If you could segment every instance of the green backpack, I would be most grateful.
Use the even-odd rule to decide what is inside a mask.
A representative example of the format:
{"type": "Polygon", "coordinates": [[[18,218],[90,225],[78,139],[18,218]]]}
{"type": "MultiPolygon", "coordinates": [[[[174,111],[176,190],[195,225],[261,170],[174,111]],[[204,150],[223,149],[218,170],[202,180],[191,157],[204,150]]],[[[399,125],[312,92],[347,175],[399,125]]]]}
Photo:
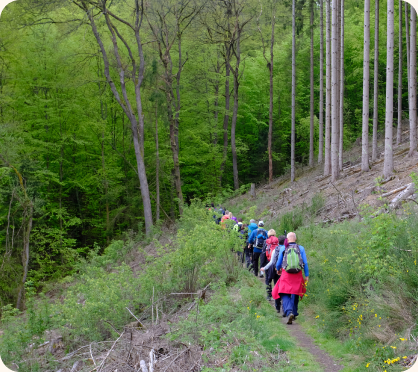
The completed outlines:
{"type": "Polygon", "coordinates": [[[284,256],[283,261],[282,268],[288,273],[296,273],[300,272],[303,268],[304,266],[302,257],[300,251],[299,245],[294,245],[292,244],[285,248],[284,256]]]}

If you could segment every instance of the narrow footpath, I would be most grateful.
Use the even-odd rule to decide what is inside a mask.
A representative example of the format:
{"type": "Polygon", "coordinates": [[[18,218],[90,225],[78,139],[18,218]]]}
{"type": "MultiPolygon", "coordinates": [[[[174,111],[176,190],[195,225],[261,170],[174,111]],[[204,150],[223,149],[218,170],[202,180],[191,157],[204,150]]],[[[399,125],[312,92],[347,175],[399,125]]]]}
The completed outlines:
{"type": "MultiPolygon", "coordinates": [[[[283,324],[291,330],[292,337],[293,335],[297,341],[297,345],[307,350],[311,354],[313,355],[316,360],[323,368],[325,372],[337,372],[343,369],[345,366],[340,365],[326,352],[318,347],[314,342],[313,338],[307,334],[297,322],[298,321],[293,321],[292,325],[287,325],[287,318],[283,317],[281,312],[278,316],[279,316],[283,324]]],[[[260,282],[264,283],[264,278],[259,278],[260,282]]],[[[274,301],[270,301],[270,305],[274,307],[274,301]]]]}

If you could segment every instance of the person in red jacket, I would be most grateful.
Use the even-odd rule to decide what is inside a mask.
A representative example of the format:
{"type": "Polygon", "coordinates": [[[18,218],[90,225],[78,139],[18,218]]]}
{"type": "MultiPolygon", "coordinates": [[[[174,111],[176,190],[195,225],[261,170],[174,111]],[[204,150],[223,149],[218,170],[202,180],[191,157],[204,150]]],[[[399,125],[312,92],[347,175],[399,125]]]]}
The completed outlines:
{"type": "Polygon", "coordinates": [[[279,240],[276,236],[276,233],[274,229],[270,229],[268,232],[268,238],[266,241],[266,259],[267,263],[264,268],[263,266],[260,270],[265,273],[265,280],[267,296],[267,300],[272,301],[272,287],[271,282],[273,281],[275,286],[278,279],[278,275],[272,262],[270,265],[271,260],[274,255],[275,250],[279,244],[279,240]],[[266,271],[266,267],[268,270],[271,266],[271,270],[266,271]]]}

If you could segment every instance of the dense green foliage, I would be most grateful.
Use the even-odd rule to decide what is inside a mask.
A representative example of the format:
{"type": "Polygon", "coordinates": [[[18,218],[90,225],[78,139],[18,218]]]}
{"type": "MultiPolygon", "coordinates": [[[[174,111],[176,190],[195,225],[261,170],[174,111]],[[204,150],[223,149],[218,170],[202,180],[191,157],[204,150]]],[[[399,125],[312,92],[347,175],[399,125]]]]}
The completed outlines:
{"type": "MultiPolygon", "coordinates": [[[[2,14],[0,25],[1,58],[0,63],[0,207],[0,305],[15,303],[22,270],[21,255],[28,200],[33,204],[33,229],[30,236],[29,277],[37,285],[73,272],[76,263],[97,245],[102,248],[129,229],[138,232],[143,231],[143,211],[129,122],[110,91],[103,74],[103,61],[90,27],[79,9],[65,2],[51,1],[32,2],[19,0],[8,5],[2,14]],[[23,178],[25,191],[20,187],[17,174],[10,166],[14,166],[23,178]]],[[[225,111],[225,71],[222,42],[211,42],[207,30],[209,8],[204,6],[182,35],[182,54],[187,57],[180,82],[181,104],[179,134],[179,152],[183,195],[188,203],[193,198],[217,194],[232,187],[232,158],[228,147],[225,169],[221,170],[223,123],[225,111]]],[[[268,172],[267,145],[269,91],[269,75],[257,26],[259,24],[266,43],[269,38],[272,1],[247,0],[242,14],[251,20],[245,27],[241,46],[242,56],[237,127],[236,134],[239,176],[242,185],[263,180],[268,172]]],[[[161,196],[162,220],[176,219],[177,211],[172,173],[173,161],[170,148],[166,97],[163,93],[162,66],[148,26],[144,21],[143,34],[145,61],[145,78],[142,88],[142,100],[145,125],[144,156],[153,210],[156,206],[156,166],[155,121],[159,126],[159,181],[161,196]]],[[[275,175],[283,174],[289,167],[290,152],[291,28],[289,24],[290,8],[288,2],[278,2],[274,58],[273,154],[275,175]]],[[[345,26],[345,142],[347,146],[359,136],[361,124],[361,95],[363,42],[362,3],[356,0],[346,1],[345,26]]],[[[308,15],[308,1],[298,0],[297,60],[296,162],[306,164],[309,144],[309,26],[305,20],[308,15]]],[[[314,29],[315,67],[315,116],[319,113],[319,13],[316,4],[314,29]]],[[[385,80],[385,53],[380,53],[379,101],[384,102],[385,80]]],[[[380,28],[380,47],[384,50],[386,39],[386,23],[382,21],[380,28]]],[[[112,10],[126,14],[124,3],[115,1],[112,10]]],[[[171,52],[174,67],[178,61],[178,46],[174,43],[171,52]]],[[[111,59],[111,75],[118,80],[115,61],[111,59]]],[[[315,118],[315,146],[318,153],[318,122],[315,118]]],[[[102,35],[107,35],[103,19],[97,21],[102,35]]],[[[379,122],[383,123],[384,104],[379,104],[379,122]]],[[[382,2],[380,18],[385,19],[385,7],[382,2]]],[[[111,55],[111,42],[106,38],[106,47],[111,55]]],[[[128,93],[133,95],[133,86],[128,85],[128,93]]],[[[403,75],[405,87],[407,76],[406,71],[403,75]]]]}

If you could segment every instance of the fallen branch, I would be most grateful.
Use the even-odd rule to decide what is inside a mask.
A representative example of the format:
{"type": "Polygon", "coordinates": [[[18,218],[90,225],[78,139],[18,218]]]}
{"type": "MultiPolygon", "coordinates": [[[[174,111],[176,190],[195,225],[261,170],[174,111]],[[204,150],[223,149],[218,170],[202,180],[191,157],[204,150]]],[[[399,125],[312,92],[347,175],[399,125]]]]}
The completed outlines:
{"type": "Polygon", "coordinates": [[[415,190],[414,184],[412,183],[411,183],[390,202],[389,208],[393,209],[398,207],[401,201],[405,199],[414,194],[415,190]]]}
{"type": "Polygon", "coordinates": [[[145,328],[141,322],[130,310],[130,309],[126,307],[126,308],[133,317],[137,320],[141,327],[145,328]]]}
{"type": "Polygon", "coordinates": [[[394,194],[404,190],[410,185],[411,185],[411,183],[406,185],[391,191],[383,194],[382,193],[382,197],[387,197],[394,194]]]}

